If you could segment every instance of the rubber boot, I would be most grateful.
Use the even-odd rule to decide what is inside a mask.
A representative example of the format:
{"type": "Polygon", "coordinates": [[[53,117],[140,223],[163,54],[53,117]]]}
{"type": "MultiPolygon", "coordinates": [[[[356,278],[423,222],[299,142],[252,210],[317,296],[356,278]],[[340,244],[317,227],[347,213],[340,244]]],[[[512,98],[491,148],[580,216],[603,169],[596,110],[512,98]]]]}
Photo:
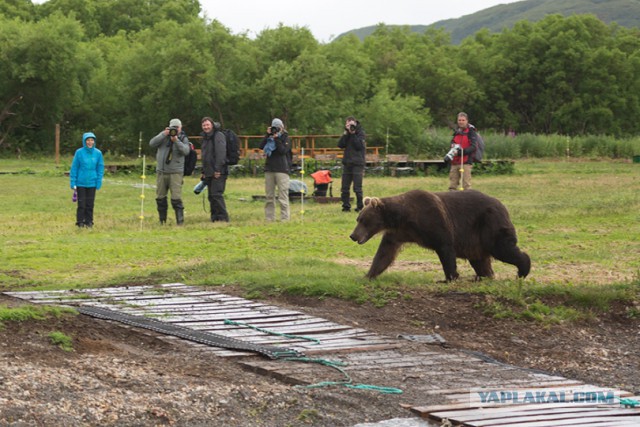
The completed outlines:
{"type": "Polygon", "coordinates": [[[158,214],[159,212],[159,218],[160,224],[165,224],[167,219],[167,215],[168,207],[167,199],[166,197],[161,199],[156,199],[158,214]]]}
{"type": "Polygon", "coordinates": [[[350,201],[350,193],[348,192],[341,192],[342,211],[345,212],[350,212],[351,208],[350,201]]]}
{"type": "Polygon", "coordinates": [[[175,212],[176,218],[176,224],[181,226],[184,222],[184,207],[181,199],[177,199],[177,200],[172,199],[171,202],[173,208],[175,212]]]}
{"type": "Polygon", "coordinates": [[[357,194],[356,196],[357,202],[355,212],[360,212],[363,208],[364,207],[363,202],[363,198],[362,194],[357,194]]]}

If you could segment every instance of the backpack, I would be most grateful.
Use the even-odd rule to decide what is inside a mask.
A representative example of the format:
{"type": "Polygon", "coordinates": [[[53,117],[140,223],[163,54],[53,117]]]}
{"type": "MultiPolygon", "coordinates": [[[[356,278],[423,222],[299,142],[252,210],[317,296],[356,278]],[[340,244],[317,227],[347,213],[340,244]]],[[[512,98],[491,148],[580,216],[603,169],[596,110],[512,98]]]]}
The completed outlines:
{"type": "Polygon", "coordinates": [[[197,153],[193,144],[193,143],[189,142],[190,149],[189,154],[185,155],[184,168],[184,176],[191,176],[195,169],[197,162],[197,153]]]}
{"type": "Polygon", "coordinates": [[[239,161],[240,155],[240,151],[238,138],[236,134],[232,130],[228,129],[219,130],[224,134],[226,140],[227,148],[227,154],[226,165],[237,165],[239,161]]]}
{"type": "Polygon", "coordinates": [[[476,131],[476,149],[473,155],[473,161],[479,163],[481,163],[484,155],[485,149],[485,143],[479,132],[476,131]]]}
{"type": "Polygon", "coordinates": [[[469,124],[469,127],[475,131],[476,135],[476,149],[473,155],[472,159],[474,163],[481,163],[484,156],[485,148],[485,143],[482,137],[477,129],[473,125],[469,124]]]}

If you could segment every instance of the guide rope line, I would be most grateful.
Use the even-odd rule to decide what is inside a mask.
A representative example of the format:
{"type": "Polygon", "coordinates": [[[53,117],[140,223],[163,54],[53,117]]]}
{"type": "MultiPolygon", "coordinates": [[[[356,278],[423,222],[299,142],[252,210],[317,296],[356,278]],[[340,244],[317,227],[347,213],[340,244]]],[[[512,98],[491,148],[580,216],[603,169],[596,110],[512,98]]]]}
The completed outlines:
{"type": "Polygon", "coordinates": [[[261,332],[276,336],[279,336],[292,339],[301,339],[314,342],[316,344],[320,344],[320,340],[315,338],[303,336],[288,334],[284,333],[280,333],[266,329],[254,326],[244,322],[233,321],[229,319],[224,319],[224,324],[229,325],[241,326],[245,327],[261,332]]]}
{"type": "Polygon", "coordinates": [[[318,388],[330,386],[343,386],[352,389],[377,391],[384,394],[400,394],[404,393],[401,389],[393,387],[379,386],[367,384],[354,384],[350,375],[342,368],[348,365],[343,362],[316,358],[300,357],[288,357],[281,360],[290,361],[294,361],[308,363],[315,363],[330,367],[339,371],[346,379],[342,381],[324,381],[309,385],[296,387],[311,388],[318,388]]]}
{"type": "MultiPolygon", "coordinates": [[[[339,361],[333,361],[319,358],[297,357],[280,357],[280,355],[276,355],[279,360],[321,364],[335,369],[342,373],[345,377],[345,381],[325,381],[309,385],[302,387],[309,388],[317,388],[329,386],[342,386],[353,389],[372,390],[387,394],[400,394],[404,392],[400,389],[396,388],[364,384],[354,384],[352,379],[347,372],[342,369],[347,363],[339,361]]],[[[266,329],[260,328],[244,322],[236,322],[225,318],[224,324],[228,324],[247,327],[258,331],[273,335],[291,338],[303,339],[313,341],[317,344],[320,344],[320,340],[308,337],[280,333],[266,329]]]]}
{"type": "MultiPolygon", "coordinates": [[[[317,358],[308,358],[302,352],[289,348],[260,345],[204,331],[200,331],[174,324],[170,324],[151,318],[123,313],[100,307],[80,306],[75,308],[83,314],[102,319],[116,321],[132,326],[139,327],[161,333],[174,336],[207,345],[217,347],[236,350],[252,351],[266,356],[275,360],[292,361],[320,364],[338,370],[346,379],[342,381],[325,381],[301,387],[310,388],[317,388],[329,386],[341,386],[352,389],[365,390],[372,390],[387,394],[402,394],[402,390],[397,388],[363,384],[354,384],[350,375],[343,368],[347,363],[317,358]]],[[[257,329],[249,324],[242,324],[225,319],[225,324],[237,324],[257,329]]],[[[298,338],[309,339],[305,337],[292,336],[298,338]]],[[[311,339],[318,342],[319,340],[311,339]]]]}
{"type": "Polygon", "coordinates": [[[620,398],[619,400],[621,405],[622,405],[629,408],[634,408],[640,406],[640,401],[628,398],[620,398]]]}

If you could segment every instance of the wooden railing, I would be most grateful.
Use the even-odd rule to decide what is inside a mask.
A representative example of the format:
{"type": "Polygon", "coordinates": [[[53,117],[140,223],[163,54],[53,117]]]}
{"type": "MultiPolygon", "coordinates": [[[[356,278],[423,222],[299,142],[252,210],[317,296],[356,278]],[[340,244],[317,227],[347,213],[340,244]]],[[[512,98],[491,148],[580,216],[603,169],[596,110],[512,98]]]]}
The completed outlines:
{"type": "MultiPolygon", "coordinates": [[[[292,145],[292,153],[299,158],[317,158],[317,156],[335,156],[335,158],[342,158],[343,154],[343,150],[337,147],[337,143],[341,135],[289,135],[292,145]],[[318,147],[319,143],[323,139],[334,140],[331,147],[318,147]]],[[[240,142],[240,152],[241,158],[259,158],[263,152],[258,147],[265,135],[238,135],[240,142]]],[[[366,147],[366,155],[380,156],[380,151],[383,147],[366,147]]],[[[202,138],[199,136],[189,136],[189,140],[193,142],[198,147],[202,138]]],[[[198,154],[200,158],[200,151],[197,147],[198,154]]]]}

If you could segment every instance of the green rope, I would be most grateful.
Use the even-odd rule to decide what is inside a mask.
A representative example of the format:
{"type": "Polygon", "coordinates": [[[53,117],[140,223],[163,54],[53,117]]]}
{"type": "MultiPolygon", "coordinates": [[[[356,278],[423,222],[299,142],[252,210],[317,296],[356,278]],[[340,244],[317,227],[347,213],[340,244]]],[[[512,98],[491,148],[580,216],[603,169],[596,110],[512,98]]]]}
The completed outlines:
{"type": "Polygon", "coordinates": [[[247,327],[260,332],[266,333],[272,335],[279,336],[292,339],[301,339],[314,342],[316,344],[320,344],[320,340],[315,338],[308,337],[288,334],[280,333],[261,328],[251,325],[247,323],[234,321],[228,319],[224,319],[224,325],[231,325],[247,327]]]}
{"type": "Polygon", "coordinates": [[[625,406],[626,407],[634,408],[638,406],[640,406],[640,401],[632,399],[626,398],[620,398],[620,404],[625,406]]]}
{"type": "Polygon", "coordinates": [[[363,384],[353,384],[353,381],[349,374],[342,368],[348,364],[338,361],[332,361],[323,359],[300,357],[288,357],[281,360],[290,361],[295,361],[307,363],[316,363],[336,369],[345,377],[345,381],[325,381],[305,386],[298,386],[296,387],[313,388],[318,388],[330,386],[342,386],[353,389],[366,390],[372,390],[387,394],[403,394],[402,390],[397,388],[363,384]]]}
{"type": "MultiPolygon", "coordinates": [[[[316,363],[336,369],[345,377],[345,381],[337,381],[335,382],[327,381],[309,385],[302,387],[309,388],[317,388],[337,385],[353,389],[366,390],[373,390],[388,394],[402,394],[403,390],[396,388],[379,386],[364,384],[353,384],[353,381],[349,374],[342,368],[348,364],[340,361],[333,361],[324,359],[301,357],[288,357],[295,353],[285,352],[278,352],[273,354],[277,359],[287,361],[293,361],[309,363],[316,363]]],[[[315,342],[316,344],[320,344],[320,340],[308,337],[279,333],[254,326],[247,323],[234,321],[228,319],[224,319],[224,324],[247,327],[251,329],[269,334],[294,339],[302,339],[315,342]]]]}

